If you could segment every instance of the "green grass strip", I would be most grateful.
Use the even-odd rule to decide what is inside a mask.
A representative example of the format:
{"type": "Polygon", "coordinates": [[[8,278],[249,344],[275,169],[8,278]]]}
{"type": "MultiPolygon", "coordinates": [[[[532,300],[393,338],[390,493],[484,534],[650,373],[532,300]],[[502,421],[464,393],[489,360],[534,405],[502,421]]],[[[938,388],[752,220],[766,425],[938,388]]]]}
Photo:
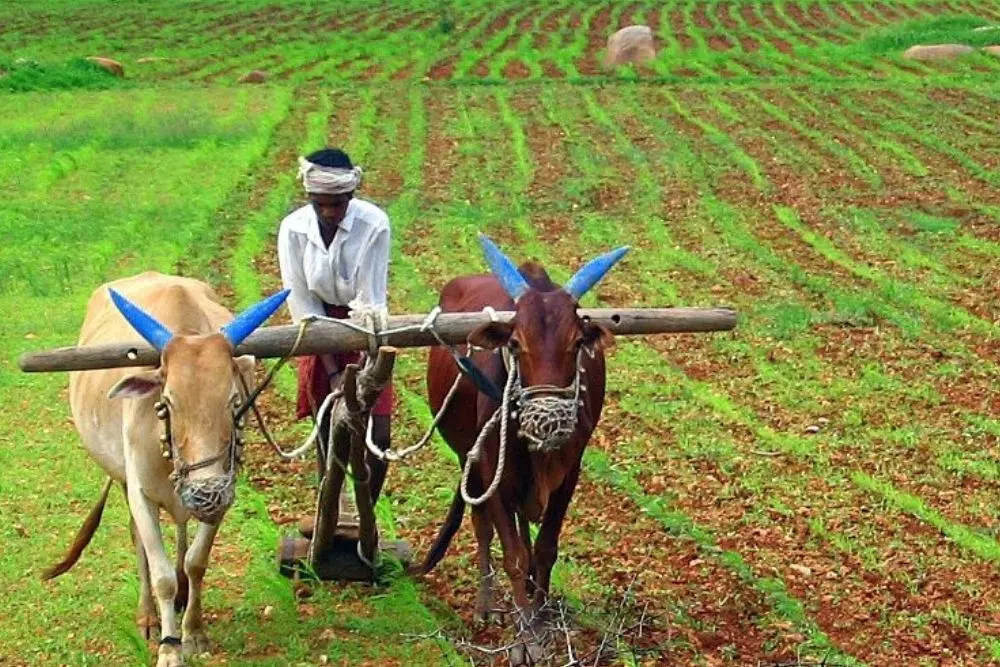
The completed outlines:
{"type": "Polygon", "coordinates": [[[936,528],[962,549],[986,561],[1000,563],[1000,544],[991,537],[977,532],[964,525],[952,522],[941,515],[936,511],[926,506],[921,498],[898,490],[891,483],[879,480],[861,471],[856,471],[850,476],[853,483],[868,492],[882,497],[901,510],[914,516],[936,528]]]}

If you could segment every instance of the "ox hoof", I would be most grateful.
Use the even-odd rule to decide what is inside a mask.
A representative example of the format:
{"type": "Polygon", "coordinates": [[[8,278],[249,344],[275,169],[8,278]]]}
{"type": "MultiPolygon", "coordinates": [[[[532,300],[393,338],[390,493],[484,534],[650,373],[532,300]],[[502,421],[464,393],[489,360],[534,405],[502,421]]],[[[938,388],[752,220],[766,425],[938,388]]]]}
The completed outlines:
{"type": "Polygon", "coordinates": [[[159,622],[157,616],[153,615],[146,615],[137,617],[136,623],[139,633],[146,641],[158,641],[160,634],[159,622]]]}
{"type": "Polygon", "coordinates": [[[183,657],[178,647],[174,646],[161,646],[158,654],[157,667],[184,667],[184,662],[183,657]]]}
{"type": "Polygon", "coordinates": [[[478,603],[473,617],[475,622],[482,625],[497,624],[501,623],[503,616],[502,612],[492,609],[490,602],[486,605],[481,607],[478,603]]]}
{"type": "Polygon", "coordinates": [[[210,643],[206,634],[202,631],[198,632],[185,633],[183,640],[182,647],[184,656],[194,656],[209,652],[210,648],[210,643]]]}
{"type": "Polygon", "coordinates": [[[488,578],[481,581],[477,596],[477,600],[474,615],[475,621],[482,624],[488,624],[495,621],[500,622],[502,614],[493,609],[494,592],[492,578],[488,578]]]}
{"type": "Polygon", "coordinates": [[[545,650],[540,644],[533,640],[527,640],[522,643],[517,644],[511,647],[509,655],[510,663],[513,667],[524,667],[542,662],[545,657],[545,650]]]}

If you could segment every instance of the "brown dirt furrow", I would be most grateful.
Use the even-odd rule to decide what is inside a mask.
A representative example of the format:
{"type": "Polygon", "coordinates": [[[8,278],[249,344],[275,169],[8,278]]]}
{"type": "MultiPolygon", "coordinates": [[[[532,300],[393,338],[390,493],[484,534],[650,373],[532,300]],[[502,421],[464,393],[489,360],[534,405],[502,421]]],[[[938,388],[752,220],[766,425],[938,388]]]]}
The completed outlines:
{"type": "MultiPolygon", "coordinates": [[[[888,216],[901,209],[933,210],[945,194],[931,183],[908,175],[890,158],[880,151],[870,150],[865,142],[857,139],[848,140],[840,129],[826,122],[827,116],[809,116],[801,119],[813,128],[830,136],[839,136],[840,143],[853,149],[877,169],[884,182],[884,189],[881,193],[861,192],[840,201],[840,205],[849,204],[875,210],[884,210],[888,216]]],[[[898,266],[895,257],[880,256],[832,218],[824,218],[822,228],[827,238],[835,238],[839,246],[869,266],[876,267],[887,275],[911,284],[920,284],[933,278],[932,269],[915,269],[898,266]]],[[[997,290],[995,282],[984,280],[978,285],[968,285],[961,291],[947,294],[958,305],[989,321],[1000,318],[1000,312],[997,308],[997,290]]],[[[765,94],[772,102],[791,108],[793,103],[782,104],[779,93],[774,92],[765,94]]],[[[834,94],[823,100],[833,110],[841,105],[834,94]]],[[[971,275],[982,279],[983,270],[988,268],[979,263],[971,275]]],[[[970,275],[967,266],[964,275],[970,275]]]]}
{"type": "Polygon", "coordinates": [[[425,20],[428,16],[427,12],[419,11],[399,13],[396,17],[389,20],[384,28],[386,32],[393,32],[411,29],[421,20],[425,20]]]}
{"type": "MultiPolygon", "coordinates": [[[[942,652],[948,646],[967,655],[972,639],[942,623],[921,640],[913,629],[891,627],[872,621],[887,613],[934,611],[944,593],[960,611],[975,618],[986,609],[984,602],[962,593],[957,584],[967,581],[950,570],[925,564],[929,552],[937,557],[942,549],[952,558],[961,557],[929,527],[911,518],[881,511],[881,503],[854,490],[840,491],[822,478],[809,475],[809,467],[796,462],[779,462],[767,477],[775,479],[792,474],[793,484],[768,490],[769,495],[795,510],[786,514],[769,510],[754,520],[746,519],[758,511],[759,498],[750,490],[740,488],[740,479],[752,473],[747,458],[729,463],[725,470],[706,459],[690,459],[683,466],[678,459],[660,454],[670,447],[649,447],[643,461],[642,484],[647,494],[670,496],[670,505],[719,537],[719,547],[738,551],[755,571],[783,579],[791,595],[803,602],[809,615],[839,648],[874,665],[909,664],[914,657],[942,652]],[[861,560],[814,539],[809,528],[809,519],[822,518],[830,531],[874,528],[882,538],[872,545],[883,559],[893,562],[893,568],[867,568],[861,560]],[[910,592],[907,581],[925,581],[915,593],[910,592]],[[902,539],[906,546],[895,546],[902,539]]],[[[627,414],[618,414],[613,403],[607,407],[604,435],[610,443],[631,441],[636,436],[618,425],[635,423],[627,414]]],[[[644,437],[670,443],[669,428],[664,435],[656,435],[651,424],[643,424],[644,437]]],[[[992,576],[985,567],[971,574],[971,581],[984,585],[992,576]]],[[[610,455],[615,458],[616,446],[607,445],[610,455]]]]}
{"type": "MultiPolygon", "coordinates": [[[[459,138],[450,133],[458,118],[454,97],[449,94],[436,94],[427,96],[426,116],[428,121],[426,151],[424,163],[421,168],[424,174],[422,196],[426,209],[430,211],[449,202],[452,198],[451,191],[455,174],[460,162],[459,138]]],[[[409,256],[419,256],[433,253],[434,244],[441,241],[433,238],[429,232],[412,233],[402,241],[402,251],[409,256]]],[[[430,284],[443,284],[443,274],[427,277],[430,284]]]]}
{"type": "Polygon", "coordinates": [[[392,74],[390,78],[393,81],[402,81],[410,79],[413,75],[415,64],[410,64],[399,69],[392,74]]]}
{"type": "MultiPolygon", "coordinates": [[[[309,73],[319,69],[329,61],[326,58],[317,60],[309,61],[293,67],[288,67],[278,72],[276,76],[280,80],[286,80],[299,73],[309,73]]],[[[307,79],[313,77],[306,77],[307,79]]]]}
{"type": "Polygon", "coordinates": [[[758,13],[754,4],[747,4],[740,7],[740,14],[744,22],[748,28],[759,33],[767,29],[766,24],[758,13]]]}
{"type": "Polygon", "coordinates": [[[550,59],[542,60],[540,64],[542,68],[544,77],[551,79],[560,79],[564,78],[564,72],[550,59]]]}
{"type": "Polygon", "coordinates": [[[517,8],[508,8],[495,17],[488,25],[483,33],[474,43],[470,48],[477,50],[482,49],[492,36],[506,28],[511,22],[514,16],[517,12],[517,8]]]}
{"type": "MultiPolygon", "coordinates": [[[[763,6],[763,14],[767,22],[776,30],[786,32],[807,47],[816,47],[819,43],[817,40],[804,32],[798,25],[791,24],[777,12],[774,6],[767,4],[763,6]]],[[[791,18],[792,14],[785,12],[791,18]]]]}
{"type": "Polygon", "coordinates": [[[842,5],[833,5],[832,8],[835,13],[842,22],[854,28],[866,28],[867,26],[854,15],[850,12],[842,5]]]}
{"type": "MultiPolygon", "coordinates": [[[[966,167],[946,153],[934,151],[915,139],[897,135],[896,140],[921,159],[926,166],[940,178],[949,174],[948,180],[972,196],[975,201],[984,202],[992,201],[996,198],[995,190],[991,184],[982,180],[981,176],[970,172],[966,167]]],[[[850,114],[855,123],[862,127],[871,126],[871,122],[852,111],[852,108],[872,109],[881,107],[879,92],[858,90],[843,95],[843,109],[850,114]],[[854,108],[847,100],[864,106],[854,108]]],[[[897,121],[910,125],[909,119],[902,115],[897,121]]],[[[933,109],[928,109],[927,113],[933,113],[933,109]]]]}
{"type": "MultiPolygon", "coordinates": [[[[562,186],[564,180],[570,172],[572,161],[568,149],[568,140],[560,127],[548,124],[540,115],[540,103],[535,93],[521,93],[513,98],[512,105],[524,122],[524,130],[534,167],[533,176],[526,193],[532,204],[530,208],[542,212],[557,208],[564,198],[562,186]]],[[[540,238],[554,245],[571,237],[568,230],[572,226],[564,215],[553,215],[533,221],[540,238]]]]}
{"type": "Polygon", "coordinates": [[[740,35],[739,38],[740,48],[746,53],[753,53],[759,50],[760,46],[759,42],[755,38],[748,35],[740,35]]]}
{"type": "Polygon", "coordinates": [[[447,79],[451,77],[454,71],[457,60],[457,56],[450,56],[435,63],[430,69],[428,74],[429,78],[434,80],[447,79]]]}
{"type": "Polygon", "coordinates": [[[706,32],[716,29],[709,15],[706,3],[700,0],[696,0],[694,6],[694,10],[691,15],[695,27],[702,32],[706,32]]]}
{"type": "Polygon", "coordinates": [[[715,51],[727,51],[736,47],[728,36],[715,34],[709,36],[707,41],[711,49],[715,51]]]}
{"type": "MultiPolygon", "coordinates": [[[[788,555],[793,553],[796,565],[808,567],[811,573],[824,572],[832,568],[823,566],[829,557],[824,548],[807,556],[802,554],[803,535],[808,535],[807,525],[799,523],[793,535],[776,545],[771,544],[772,536],[745,535],[729,527],[741,521],[742,514],[737,510],[724,526],[719,527],[719,504],[710,501],[714,497],[704,482],[707,470],[699,470],[698,498],[703,498],[709,503],[701,507],[705,517],[702,523],[732,537],[731,548],[737,548],[743,553],[753,553],[755,561],[762,554],[769,554],[776,565],[760,565],[767,570],[775,566],[782,572],[788,572],[790,587],[800,599],[812,602],[818,599],[828,602],[815,613],[818,618],[825,618],[827,623],[835,624],[837,606],[841,601],[854,598],[873,585],[884,592],[881,597],[875,597],[875,609],[871,611],[861,610],[853,624],[846,628],[840,627],[844,634],[838,634],[854,653],[866,651],[864,644],[871,635],[871,620],[887,609],[903,610],[913,608],[933,610],[940,590],[948,590],[949,599],[959,599],[962,612],[974,616],[984,611],[981,604],[963,599],[963,591],[956,585],[946,589],[947,581],[934,583],[933,596],[914,605],[904,584],[894,580],[882,582],[871,578],[848,585],[853,587],[842,591],[840,583],[826,585],[822,580],[818,591],[810,580],[802,584],[802,588],[797,590],[794,577],[805,578],[799,572],[788,567],[788,555]],[[767,537],[763,544],[753,537],[767,537]],[[856,637],[860,632],[864,637],[856,637]]],[[[678,349],[687,349],[686,341],[676,342],[680,337],[658,340],[651,344],[659,349],[663,344],[672,363],[679,363],[692,377],[706,381],[716,380],[719,372],[731,380],[733,368],[728,367],[718,372],[712,364],[707,367],[697,363],[675,361],[678,349]]],[[[970,639],[941,626],[942,637],[931,638],[929,645],[922,643],[915,647],[898,649],[902,651],[910,650],[916,655],[935,651],[934,642],[964,647],[970,639]]],[[[670,473],[660,476],[659,471],[667,470],[670,465],[652,465],[655,476],[644,480],[647,492],[656,493],[666,489],[684,488],[684,482],[670,484],[670,473]]],[[[909,535],[920,535],[926,539],[940,541],[941,537],[925,525],[917,523],[909,528],[909,535]]],[[[755,447],[755,439],[751,433],[729,428],[730,432],[743,435],[746,447],[755,447]]],[[[788,463],[789,471],[796,474],[808,472],[810,467],[794,461],[788,463]]],[[[901,647],[907,647],[912,636],[904,630],[895,635],[901,647]]],[[[655,431],[643,425],[644,436],[669,442],[669,435],[654,435],[655,431]]],[[[807,494],[814,498],[830,498],[832,489],[818,489],[807,494]]],[[[936,569],[936,576],[944,579],[954,568],[944,567],[936,569]]],[[[635,421],[627,417],[618,419],[609,414],[609,421],[631,425],[635,421]]],[[[683,507],[689,516],[698,517],[698,511],[683,507]]],[[[854,467],[852,461],[841,461],[843,465],[854,467]]],[[[739,469],[731,473],[733,478],[739,478],[739,469]]],[[[786,424],[784,431],[790,426],[801,427],[801,424],[786,424]]],[[[732,504],[731,492],[727,494],[728,504],[732,504]]],[[[858,503],[850,502],[844,507],[853,507],[858,503]]],[[[752,373],[748,373],[744,379],[752,380],[752,373]]],[[[895,519],[885,522],[895,526],[895,519]]],[[[874,664],[893,664],[890,662],[877,662],[874,664]]],[[[868,462],[863,457],[855,461],[868,462]]],[[[830,629],[829,633],[833,636],[836,630],[830,629]]],[[[788,503],[794,507],[797,503],[788,503]]]]}
{"type": "MultiPolygon", "coordinates": [[[[761,596],[741,583],[735,575],[701,556],[691,541],[679,541],[669,536],[634,504],[603,484],[593,482],[586,473],[582,474],[561,533],[559,560],[577,565],[565,575],[578,590],[588,590],[583,601],[589,612],[611,617],[629,585],[639,606],[647,605],[649,636],[643,645],[670,647],[651,655],[686,664],[700,654],[720,661],[724,655],[787,657],[795,652],[791,641],[764,621],[769,609],[761,596]],[[610,591],[606,593],[593,592],[586,581],[594,580],[610,591]],[[678,607],[684,609],[685,622],[669,622],[678,607]]],[[[462,619],[471,627],[471,615],[478,578],[470,520],[461,528],[447,558],[424,579],[436,597],[452,607],[463,610],[462,619]]],[[[433,537],[435,524],[413,507],[416,526],[403,530],[403,536],[415,544],[428,544],[433,537]]],[[[595,633],[582,633],[576,640],[578,653],[592,650],[601,638],[595,633]]],[[[471,640],[481,644],[498,642],[497,628],[478,628],[471,640]]],[[[506,577],[500,576],[500,591],[506,593],[506,577]]]]}
{"type": "Polygon", "coordinates": [[[669,18],[671,29],[682,50],[689,50],[693,49],[694,45],[693,39],[687,34],[685,14],[681,8],[675,8],[670,11],[669,18]]]}
{"type": "Polygon", "coordinates": [[[886,3],[878,2],[873,4],[873,10],[885,18],[890,22],[896,23],[904,21],[908,18],[906,14],[902,12],[898,6],[885,4],[886,3]]]}
{"type": "Polygon", "coordinates": [[[810,12],[805,11],[797,2],[785,2],[785,12],[788,17],[795,22],[797,28],[803,32],[813,33],[821,30],[825,27],[824,22],[817,21],[810,12]]]}
{"type": "Polygon", "coordinates": [[[598,55],[600,51],[606,47],[607,39],[611,30],[611,19],[612,7],[604,6],[591,20],[588,32],[588,43],[584,54],[576,63],[577,70],[586,75],[595,75],[600,73],[601,69],[598,55]]]}
{"type": "Polygon", "coordinates": [[[721,3],[716,5],[715,10],[715,18],[720,25],[729,33],[738,33],[741,29],[738,23],[731,14],[730,9],[731,6],[727,3],[721,3]]]}
{"type": "Polygon", "coordinates": [[[627,6],[620,14],[616,25],[613,29],[617,30],[627,26],[636,24],[635,17],[637,14],[643,10],[643,3],[636,2],[627,6]]]}
{"type": "Polygon", "coordinates": [[[526,78],[530,76],[530,70],[524,62],[518,59],[516,59],[507,63],[503,70],[502,74],[505,79],[514,79],[514,80],[526,78]]]}
{"type": "Polygon", "coordinates": [[[658,6],[654,6],[646,9],[646,23],[652,30],[654,37],[654,43],[658,47],[662,44],[663,40],[660,34],[661,22],[663,19],[663,14],[662,9],[658,6]]]}
{"type": "Polygon", "coordinates": [[[844,27],[842,23],[829,14],[827,14],[819,4],[815,2],[809,6],[808,15],[817,26],[822,26],[829,41],[838,40],[834,43],[843,43],[847,40],[836,33],[844,27]]]}
{"type": "Polygon", "coordinates": [[[855,12],[862,18],[868,28],[886,25],[889,21],[880,15],[875,13],[869,8],[867,4],[859,3],[854,6],[855,12]]]}

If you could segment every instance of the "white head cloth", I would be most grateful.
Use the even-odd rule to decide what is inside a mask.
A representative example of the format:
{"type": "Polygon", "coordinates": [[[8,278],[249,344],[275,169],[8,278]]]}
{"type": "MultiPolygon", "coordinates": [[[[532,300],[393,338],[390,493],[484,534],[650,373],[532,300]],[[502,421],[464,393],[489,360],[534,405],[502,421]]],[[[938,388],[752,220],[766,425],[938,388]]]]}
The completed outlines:
{"type": "Polygon", "coordinates": [[[363,172],[361,168],[356,166],[351,169],[333,168],[317,165],[300,156],[298,159],[299,163],[299,176],[307,193],[328,194],[341,194],[354,191],[361,183],[363,172]]]}

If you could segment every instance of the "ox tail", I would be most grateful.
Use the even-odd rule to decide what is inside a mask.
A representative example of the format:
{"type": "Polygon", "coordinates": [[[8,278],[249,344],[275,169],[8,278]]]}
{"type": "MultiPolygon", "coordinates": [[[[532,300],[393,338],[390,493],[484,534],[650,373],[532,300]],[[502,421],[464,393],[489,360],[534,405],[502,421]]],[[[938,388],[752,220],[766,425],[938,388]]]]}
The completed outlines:
{"type": "Polygon", "coordinates": [[[407,574],[420,576],[426,574],[436,566],[444,556],[452,539],[460,527],[464,513],[465,504],[459,487],[456,491],[447,515],[436,539],[423,562],[418,566],[410,566],[407,570],[407,574]]]}
{"type": "Polygon", "coordinates": [[[99,500],[91,510],[76,536],[64,559],[59,563],[43,571],[40,579],[48,580],[56,577],[70,570],[76,563],[91,540],[100,523],[107,498],[113,481],[110,476],[105,483],[99,500]]]}

